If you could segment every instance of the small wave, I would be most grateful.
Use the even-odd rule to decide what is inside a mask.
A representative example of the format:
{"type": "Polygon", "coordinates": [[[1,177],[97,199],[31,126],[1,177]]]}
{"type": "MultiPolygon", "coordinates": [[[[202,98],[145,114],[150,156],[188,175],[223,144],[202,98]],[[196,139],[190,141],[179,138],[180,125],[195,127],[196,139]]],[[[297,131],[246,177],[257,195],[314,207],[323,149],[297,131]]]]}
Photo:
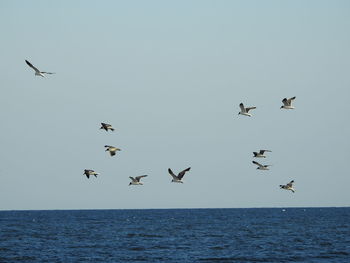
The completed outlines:
{"type": "Polygon", "coordinates": [[[215,247],[210,247],[210,249],[215,250],[224,250],[225,248],[226,247],[218,246],[213,246],[215,247]]]}
{"type": "Polygon", "coordinates": [[[143,247],[130,247],[129,250],[134,251],[142,251],[147,250],[143,247]]]}
{"type": "Polygon", "coordinates": [[[125,235],[130,238],[135,237],[139,237],[154,238],[163,238],[163,236],[162,235],[150,234],[142,234],[128,233],[130,234],[125,235]]]}

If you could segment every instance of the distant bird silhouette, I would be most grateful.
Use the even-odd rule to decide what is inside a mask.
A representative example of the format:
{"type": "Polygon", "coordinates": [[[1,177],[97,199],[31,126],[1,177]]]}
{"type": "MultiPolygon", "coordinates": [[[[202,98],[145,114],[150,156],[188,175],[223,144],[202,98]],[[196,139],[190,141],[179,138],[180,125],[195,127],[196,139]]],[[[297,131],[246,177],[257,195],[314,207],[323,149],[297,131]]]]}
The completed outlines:
{"type": "Polygon", "coordinates": [[[240,103],[239,105],[241,109],[241,110],[238,114],[239,116],[239,114],[251,117],[253,115],[247,112],[251,111],[249,110],[256,109],[256,107],[249,107],[245,108],[243,104],[244,103],[240,103]]]}
{"type": "Polygon", "coordinates": [[[113,156],[116,154],[116,151],[120,151],[122,150],[113,146],[106,145],[103,147],[106,147],[106,150],[104,151],[109,151],[110,155],[113,156]]]}
{"type": "Polygon", "coordinates": [[[269,170],[269,168],[268,167],[272,165],[263,165],[255,161],[252,161],[252,163],[256,164],[258,166],[257,169],[262,170],[269,170]]]}
{"type": "Polygon", "coordinates": [[[293,109],[296,107],[292,106],[292,101],[295,100],[296,97],[295,96],[293,97],[288,99],[286,98],[283,99],[282,102],[284,105],[283,105],[279,108],[284,109],[293,109]]]}
{"type": "Polygon", "coordinates": [[[261,150],[258,152],[253,152],[254,156],[252,157],[261,158],[265,158],[267,157],[263,154],[266,152],[272,152],[269,150],[261,150]]]}
{"type": "Polygon", "coordinates": [[[101,123],[101,125],[100,129],[103,129],[107,131],[109,130],[114,131],[114,129],[111,124],[103,123],[101,123]]]}
{"type": "Polygon", "coordinates": [[[89,177],[93,175],[97,178],[97,174],[98,176],[99,174],[93,170],[87,169],[84,170],[84,175],[86,175],[86,176],[89,180],[89,177]]]}
{"type": "Polygon", "coordinates": [[[293,187],[294,180],[290,181],[288,184],[284,185],[280,185],[280,188],[283,189],[292,191],[294,194],[295,190],[293,187]]]}
{"type": "Polygon", "coordinates": [[[26,64],[32,68],[35,72],[36,77],[37,76],[40,76],[45,77],[44,73],[45,74],[54,74],[56,73],[48,72],[40,71],[40,70],[32,65],[29,61],[25,60],[26,64]]]}
{"type": "Polygon", "coordinates": [[[129,184],[129,186],[132,185],[142,185],[144,184],[140,182],[140,179],[144,177],[146,177],[149,175],[141,175],[143,176],[139,176],[135,177],[136,178],[130,176],[129,178],[132,180],[129,184]]]}
{"type": "Polygon", "coordinates": [[[191,167],[188,168],[182,171],[177,175],[175,175],[169,167],[168,171],[169,173],[172,177],[173,178],[171,182],[179,183],[183,183],[182,180],[183,176],[184,178],[185,173],[191,169],[191,167]]]}

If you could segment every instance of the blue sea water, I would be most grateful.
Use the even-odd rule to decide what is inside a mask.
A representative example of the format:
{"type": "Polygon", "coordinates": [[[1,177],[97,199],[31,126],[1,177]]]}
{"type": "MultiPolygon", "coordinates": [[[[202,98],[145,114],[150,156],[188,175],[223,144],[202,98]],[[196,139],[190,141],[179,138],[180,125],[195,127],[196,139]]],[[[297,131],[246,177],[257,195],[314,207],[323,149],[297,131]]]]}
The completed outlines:
{"type": "Polygon", "coordinates": [[[44,211],[0,211],[0,262],[12,263],[17,262],[60,262],[64,263],[75,262],[207,262],[350,262],[350,208],[263,208],[259,209],[170,209],[148,210],[88,210],[44,211]]]}

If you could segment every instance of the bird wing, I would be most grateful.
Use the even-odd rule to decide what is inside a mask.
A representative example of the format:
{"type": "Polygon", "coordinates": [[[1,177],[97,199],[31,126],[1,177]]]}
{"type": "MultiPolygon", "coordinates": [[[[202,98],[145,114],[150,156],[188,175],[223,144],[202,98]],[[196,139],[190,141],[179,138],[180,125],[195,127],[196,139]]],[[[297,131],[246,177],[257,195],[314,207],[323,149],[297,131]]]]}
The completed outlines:
{"type": "Polygon", "coordinates": [[[285,106],[289,106],[287,98],[284,98],[282,101],[282,102],[285,106]]]}
{"type": "Polygon", "coordinates": [[[242,112],[245,112],[246,110],[243,104],[244,103],[240,103],[239,105],[242,112]]]}
{"type": "Polygon", "coordinates": [[[140,175],[142,176],[137,176],[135,179],[139,182],[141,178],[149,176],[147,175],[140,175]]]}
{"type": "Polygon", "coordinates": [[[185,174],[185,173],[191,169],[191,167],[188,168],[182,171],[178,174],[178,178],[181,180],[185,174]]]}
{"type": "Polygon", "coordinates": [[[113,151],[110,150],[109,152],[111,156],[113,156],[117,153],[114,151],[113,151]]]}
{"type": "Polygon", "coordinates": [[[137,180],[133,177],[129,176],[129,177],[133,182],[137,182],[139,180],[137,180]]]}
{"type": "Polygon", "coordinates": [[[292,99],[293,101],[296,97],[295,96],[293,97],[288,99],[287,102],[289,106],[292,104],[292,99]]]}
{"type": "Polygon", "coordinates": [[[256,107],[247,107],[246,109],[247,113],[250,111],[248,110],[256,109],[256,107]]]}
{"type": "Polygon", "coordinates": [[[40,72],[43,74],[56,74],[53,72],[40,72]]]}
{"type": "Polygon", "coordinates": [[[29,62],[30,61],[25,60],[26,64],[32,68],[37,72],[40,73],[40,71],[29,62]]]}
{"type": "Polygon", "coordinates": [[[175,179],[179,179],[172,171],[169,167],[168,170],[168,171],[171,176],[175,179]]]}
{"type": "Polygon", "coordinates": [[[252,163],[253,163],[259,166],[259,167],[263,167],[264,166],[259,163],[255,161],[252,161],[252,163]]]}
{"type": "Polygon", "coordinates": [[[260,150],[260,153],[263,154],[265,152],[273,152],[269,150],[260,150]]]}

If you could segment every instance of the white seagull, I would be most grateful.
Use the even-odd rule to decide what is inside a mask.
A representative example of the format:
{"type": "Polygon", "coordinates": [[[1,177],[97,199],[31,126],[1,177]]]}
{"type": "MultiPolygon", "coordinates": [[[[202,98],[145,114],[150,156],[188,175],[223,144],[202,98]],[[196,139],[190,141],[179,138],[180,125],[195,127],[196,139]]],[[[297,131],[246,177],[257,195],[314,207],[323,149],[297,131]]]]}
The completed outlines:
{"type": "Polygon", "coordinates": [[[56,73],[48,72],[40,71],[40,70],[32,65],[29,61],[25,60],[26,64],[29,66],[35,71],[35,75],[45,77],[44,73],[45,74],[54,74],[56,73]]]}
{"type": "Polygon", "coordinates": [[[89,177],[93,175],[97,178],[97,174],[98,176],[99,174],[93,170],[87,169],[84,170],[84,175],[86,175],[86,176],[89,180],[89,177]]]}
{"type": "Polygon", "coordinates": [[[241,109],[241,110],[238,114],[239,116],[239,114],[251,117],[253,115],[247,112],[251,111],[249,110],[256,109],[256,107],[249,107],[245,108],[243,103],[240,103],[239,105],[241,109]]]}
{"type": "Polygon", "coordinates": [[[261,158],[265,158],[267,157],[263,154],[266,152],[272,152],[269,150],[261,150],[258,152],[253,152],[254,156],[252,157],[261,158]]]}
{"type": "Polygon", "coordinates": [[[109,151],[110,155],[113,156],[116,154],[116,151],[120,151],[122,150],[113,146],[106,145],[103,147],[106,147],[106,150],[104,151],[109,151]]]}
{"type": "Polygon", "coordinates": [[[290,181],[288,184],[284,185],[280,185],[280,188],[283,189],[292,191],[294,194],[295,190],[293,187],[294,180],[290,181]]]}
{"type": "Polygon", "coordinates": [[[140,179],[144,177],[146,177],[149,175],[141,175],[143,176],[139,176],[135,177],[136,178],[130,176],[129,178],[132,180],[129,184],[129,186],[132,185],[142,185],[144,184],[140,182],[140,179]]]}
{"type": "Polygon", "coordinates": [[[268,167],[272,165],[263,165],[255,161],[252,161],[252,163],[256,164],[258,166],[257,169],[262,170],[269,170],[269,168],[268,167]]]}
{"type": "Polygon", "coordinates": [[[111,124],[103,123],[101,123],[101,125],[100,129],[103,129],[107,131],[109,130],[114,131],[114,129],[111,124]]]}
{"type": "Polygon", "coordinates": [[[183,183],[182,180],[182,179],[186,172],[190,170],[192,168],[190,167],[182,171],[176,176],[169,167],[168,171],[169,173],[173,178],[171,182],[179,183],[183,183]]]}
{"type": "Polygon", "coordinates": [[[285,109],[293,109],[296,107],[292,106],[292,101],[295,100],[296,97],[295,96],[294,97],[287,99],[288,98],[284,98],[282,101],[283,104],[285,104],[280,107],[282,110],[282,108],[285,109]]]}

